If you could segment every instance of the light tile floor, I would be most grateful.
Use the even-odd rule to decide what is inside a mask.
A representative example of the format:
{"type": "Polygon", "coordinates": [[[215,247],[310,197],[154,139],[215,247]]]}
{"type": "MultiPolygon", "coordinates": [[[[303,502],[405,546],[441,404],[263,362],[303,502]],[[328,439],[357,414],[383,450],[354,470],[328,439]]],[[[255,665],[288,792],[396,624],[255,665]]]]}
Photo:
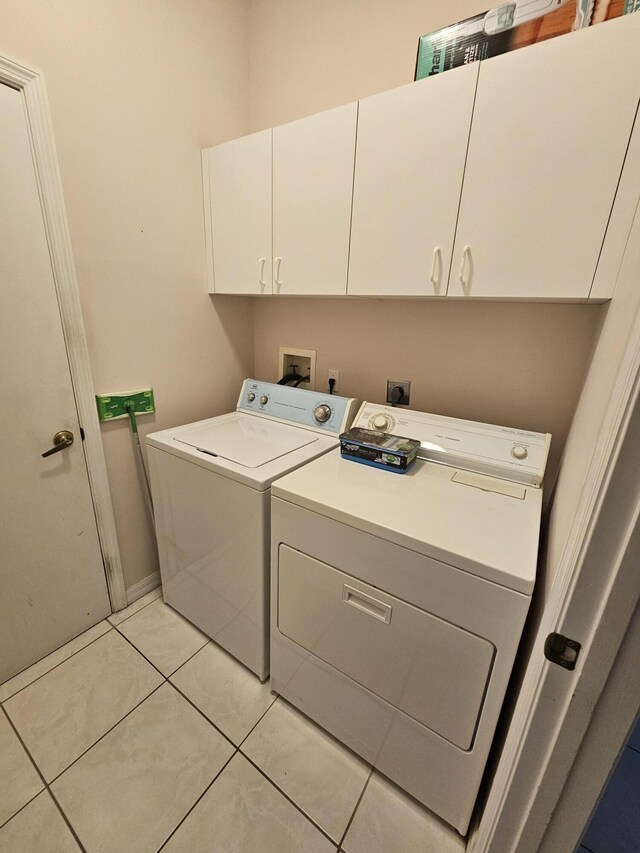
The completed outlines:
{"type": "Polygon", "coordinates": [[[465,849],[461,837],[264,686],[253,675],[163,603],[157,589],[0,686],[0,853],[69,853],[79,850],[115,853],[154,853],[158,850],[195,853],[460,853],[465,849]]]}

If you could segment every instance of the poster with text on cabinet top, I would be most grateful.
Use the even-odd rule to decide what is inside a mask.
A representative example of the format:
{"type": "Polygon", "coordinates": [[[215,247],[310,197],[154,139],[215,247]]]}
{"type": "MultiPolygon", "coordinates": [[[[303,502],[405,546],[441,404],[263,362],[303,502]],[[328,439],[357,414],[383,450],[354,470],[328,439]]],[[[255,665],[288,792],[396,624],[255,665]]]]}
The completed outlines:
{"type": "Polygon", "coordinates": [[[435,75],[447,70],[494,56],[604,21],[640,10],[640,0],[518,0],[496,6],[482,13],[419,38],[415,80],[435,75]]]}

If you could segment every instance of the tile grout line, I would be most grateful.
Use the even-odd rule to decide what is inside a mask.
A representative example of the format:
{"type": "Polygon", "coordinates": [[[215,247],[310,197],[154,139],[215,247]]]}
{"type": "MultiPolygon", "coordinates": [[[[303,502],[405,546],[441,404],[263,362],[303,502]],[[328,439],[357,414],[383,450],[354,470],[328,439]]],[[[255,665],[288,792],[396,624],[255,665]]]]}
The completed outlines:
{"type": "MultiPolygon", "coordinates": [[[[100,635],[92,640],[88,643],[48,670],[3,700],[0,700],[0,705],[4,704],[8,700],[19,693],[27,687],[39,680],[50,672],[57,668],[63,663],[70,659],[109,633],[110,630],[117,630],[118,626],[111,623],[109,615],[95,624],[98,625],[102,622],[108,623],[108,629],[100,635]]],[[[133,613],[121,620],[118,624],[119,626],[152,604],[157,600],[162,597],[162,593],[160,595],[148,602],[133,613]]],[[[67,644],[73,642],[96,626],[91,626],[87,631],[83,632],[70,640],[66,643],[54,650],[48,654],[54,654],[62,649],[67,644]]],[[[0,685],[0,689],[6,683],[29,669],[28,667],[5,681],[0,685]]],[[[44,655],[46,656],[35,662],[30,666],[35,666],[45,660],[48,655],[44,655]]],[[[111,616],[115,615],[112,612],[111,616]]]]}
{"type": "MultiPolygon", "coordinates": [[[[358,808],[374,772],[374,766],[366,762],[369,766],[369,772],[346,827],[338,843],[331,838],[332,843],[337,843],[337,849],[340,848],[344,841],[347,833],[355,816],[355,814],[358,808]]],[[[277,701],[282,700],[286,707],[291,707],[285,698],[280,694],[276,694],[276,699],[262,715],[258,721],[244,738],[239,747],[240,753],[253,764],[254,763],[247,754],[242,751],[242,747],[250,735],[259,724],[268,712],[273,708],[277,701]]],[[[338,743],[341,743],[323,728],[319,726],[302,712],[297,713],[302,713],[305,719],[309,721],[313,726],[317,727],[323,732],[330,735],[330,737],[338,743]]],[[[283,790],[272,780],[268,776],[265,771],[261,771],[277,789],[283,793],[285,797],[289,798],[283,790]]],[[[302,814],[329,837],[324,830],[303,812],[302,814]]],[[[355,753],[349,747],[345,747],[348,751],[361,760],[364,761],[362,758],[355,753]]],[[[345,744],[339,744],[344,748],[345,744]]],[[[259,766],[255,765],[260,770],[259,766]]],[[[301,811],[300,807],[296,806],[301,811]]]]}
{"type": "Polygon", "coordinates": [[[338,844],[338,848],[341,850],[359,807],[366,791],[372,778],[374,770],[374,768],[371,764],[369,774],[367,778],[345,829],[338,844]]]}
{"type": "MultiPolygon", "coordinates": [[[[16,727],[13,721],[9,715],[6,708],[3,707],[2,709],[15,735],[18,739],[22,747],[27,754],[29,760],[33,765],[45,788],[48,787],[47,781],[41,771],[23,739],[22,736],[16,727]]],[[[43,792],[38,791],[39,794],[43,792]]]]}
{"type": "Polygon", "coordinates": [[[57,798],[47,785],[47,790],[50,796],[77,843],[80,849],[84,853],[86,853],[86,849],[82,843],[77,833],[63,809],[57,798]]]}
{"type": "MultiPolygon", "coordinates": [[[[165,675],[153,661],[149,658],[137,647],[133,641],[120,631],[118,626],[114,626],[114,630],[130,644],[166,681],[170,678],[190,660],[211,642],[213,642],[207,636],[205,643],[194,652],[174,670],[169,675],[165,675]]],[[[134,616],[138,614],[133,614],[134,616]]]]}
{"type": "Polygon", "coordinates": [[[195,808],[205,795],[207,793],[239,751],[235,746],[234,751],[218,772],[181,819],[157,850],[156,853],[158,853],[162,850],[195,808]]]}
{"type": "MultiPolygon", "coordinates": [[[[0,702],[0,707],[7,718],[13,730],[28,756],[47,790],[69,769],[81,758],[103,739],[108,734],[112,731],[135,710],[139,707],[159,689],[163,684],[168,683],[173,687],[166,676],[147,658],[140,651],[129,639],[118,631],[117,633],[131,645],[138,654],[162,677],[163,681],[159,684],[137,703],[123,716],[112,726],[108,729],[95,741],[59,773],[48,783],[34,759],[13,722],[3,702],[0,702]]],[[[51,672],[63,663],[101,639],[109,633],[108,630],[82,648],[75,652],[59,664],[47,672],[51,672]]],[[[48,673],[44,673],[28,685],[27,685],[11,697],[12,698],[27,687],[34,683],[48,673]]],[[[116,626],[111,626],[110,630],[117,630],[116,626]]],[[[54,799],[53,792],[49,791],[54,799]]],[[[149,601],[149,604],[154,603],[149,601]]]]}
{"type": "Polygon", "coordinates": [[[174,670],[170,674],[167,678],[170,678],[174,675],[184,666],[190,661],[200,652],[208,645],[212,642],[207,636],[205,643],[194,652],[182,663],[174,670]]]}
{"type": "Polygon", "coordinates": [[[157,665],[152,662],[126,635],[119,631],[117,627],[114,626],[114,630],[146,661],[166,682],[169,677],[162,672],[157,665]]]}
{"type": "Polygon", "coordinates": [[[190,705],[226,740],[231,744],[236,752],[239,748],[231,739],[231,738],[222,731],[201,709],[172,682],[167,679],[167,683],[190,705]]]}
{"type": "MultiPolygon", "coordinates": [[[[23,747],[40,778],[45,788],[39,791],[29,802],[24,805],[1,826],[3,826],[38,796],[46,790],[49,794],[82,851],[86,853],[85,849],[61,806],[50,787],[78,761],[85,755],[135,710],[139,707],[157,691],[161,687],[166,684],[170,685],[175,691],[205,719],[207,723],[211,726],[233,747],[233,751],[229,758],[202,794],[197,799],[172,832],[170,836],[161,844],[163,848],[170,838],[203,796],[234,756],[239,750],[235,743],[210,720],[202,711],[169,680],[170,676],[166,676],[139,650],[131,640],[118,630],[118,626],[114,626],[109,623],[111,628],[82,648],[64,660],[68,660],[82,650],[108,634],[110,630],[116,630],[119,635],[128,642],[155,671],[162,677],[163,681],[138,703],[132,708],[125,715],[106,731],[94,742],[49,782],[47,782],[35,761],[18,732],[6,709],[2,706],[2,710],[7,718],[13,730],[23,747]]],[[[207,638],[206,642],[174,670],[172,671],[171,676],[176,672],[204,648],[211,640],[207,638]]],[[[52,672],[59,664],[48,672],[52,672]]],[[[39,679],[35,679],[30,683],[34,683],[39,679]]],[[[122,624],[128,620],[123,620],[122,624]]],[[[15,695],[22,691],[17,691],[15,695]]],[[[145,607],[154,602],[152,601],[145,607]]],[[[145,608],[141,608],[139,612],[145,608]]]]}
{"type": "MultiPolygon", "coordinates": [[[[76,651],[71,654],[45,672],[38,676],[11,695],[0,701],[0,705],[4,706],[4,704],[47,675],[75,656],[91,646],[99,640],[108,635],[111,630],[114,630],[114,626],[108,623],[110,628],[76,651]]],[[[65,644],[49,654],[54,654],[65,646],[65,644]]],[[[46,658],[42,658],[40,661],[36,661],[32,666],[35,666],[46,658]]],[[[13,679],[22,673],[18,673],[12,677],[13,679]]],[[[68,641],[73,642],[78,637],[68,641]]],[[[108,621],[108,619],[100,621],[108,621]]],[[[25,672],[26,670],[21,671],[25,672]]]]}
{"type": "MultiPolygon", "coordinates": [[[[162,590],[159,595],[139,608],[133,613],[132,613],[120,620],[117,624],[122,624],[129,619],[141,612],[146,608],[162,597],[162,590]]],[[[105,617],[115,629],[117,625],[110,621],[110,617],[105,617]]],[[[135,604],[135,601],[125,607],[123,610],[127,609],[135,604]]],[[[157,587],[150,591],[151,592],[155,591],[159,587],[157,587]]],[[[119,613],[124,611],[117,611],[114,613],[119,613]]],[[[113,616],[115,615],[113,612],[109,615],[113,616]]]]}
{"type": "MultiPolygon", "coordinates": [[[[158,849],[162,849],[217,779],[233,758],[241,749],[222,731],[175,685],[169,679],[173,675],[212,641],[208,637],[203,645],[199,648],[167,676],[127,637],[117,628],[159,599],[156,598],[117,625],[113,625],[107,618],[108,627],[106,631],[12,695],[8,699],[13,697],[76,655],[114,630],[162,677],[163,681],[133,707],[119,720],[107,730],[49,782],[45,778],[12,721],[2,701],[0,705],[11,727],[41,780],[44,787],[33,797],[5,821],[4,826],[41,794],[47,791],[80,849],[86,853],[85,849],[64,810],[51,789],[53,784],[122,722],[165,684],[168,684],[212,726],[233,748],[233,752],[223,766],[158,849]]],[[[258,772],[302,814],[305,818],[333,844],[337,843],[324,830],[305,814],[299,806],[244,754],[240,753],[258,772]]],[[[240,742],[244,743],[251,733],[279,699],[278,694],[240,742]]]]}
{"type": "MultiPolygon", "coordinates": [[[[162,677],[163,681],[154,688],[113,725],[107,730],[49,782],[45,778],[12,721],[7,710],[1,702],[1,706],[20,742],[27,753],[44,784],[47,788],[55,782],[72,766],[116,727],[160,688],[166,683],[170,683],[165,675],[147,658],[137,648],[130,640],[118,631],[117,633],[132,646],[137,653],[162,677]]],[[[107,635],[110,631],[106,632],[83,648],[87,648],[98,640],[107,635]]],[[[81,649],[65,660],[68,660],[84,649],[81,649]]],[[[59,664],[48,672],[52,672],[59,664]]],[[[118,630],[113,625],[111,629],[118,630]]],[[[32,684],[39,679],[35,679],[32,684]]]]}
{"type": "Polygon", "coordinates": [[[44,793],[48,793],[69,829],[74,839],[83,853],[86,853],[85,847],[81,842],[75,830],[51,790],[49,784],[38,766],[5,708],[3,706],[2,710],[17,738],[45,787],[40,791],[6,821],[2,826],[6,826],[14,817],[31,803],[39,796],[44,793]]]}
{"type": "Polygon", "coordinates": [[[6,709],[3,706],[2,710],[9,723],[11,728],[22,746],[41,780],[44,786],[47,787],[47,783],[43,775],[21,736],[6,709]]]}
{"type": "Polygon", "coordinates": [[[286,702],[280,694],[276,694],[276,698],[265,711],[240,743],[238,750],[242,756],[254,766],[298,811],[333,843],[337,845],[336,850],[341,846],[347,833],[362,798],[372,776],[374,768],[370,765],[369,773],[348,822],[339,842],[337,842],[318,824],[287,794],[279,787],[277,783],[244,752],[242,748],[248,738],[264,718],[280,699],[286,702]]]}
{"type": "Polygon", "coordinates": [[[249,737],[264,718],[279,700],[280,698],[280,694],[275,694],[275,698],[270,704],[268,708],[264,711],[256,722],[242,739],[239,744],[238,749],[242,749],[241,748],[249,737]]]}
{"type": "Polygon", "coordinates": [[[237,752],[255,768],[267,781],[274,788],[310,823],[328,840],[337,848],[339,846],[335,840],[314,820],[284,791],[280,788],[276,782],[267,775],[267,773],[239,748],[237,752]]]}
{"type": "MultiPolygon", "coordinates": [[[[338,844],[324,829],[305,813],[301,807],[285,792],[247,755],[240,749],[248,737],[280,698],[279,693],[242,740],[239,747],[187,696],[172,682],[167,679],[168,683],[218,732],[233,746],[234,752],[219,773],[189,810],[180,823],[182,823],[222,772],[229,762],[238,753],[253,766],[289,803],[295,807],[297,811],[334,845],[338,848],[338,844]]],[[[370,773],[358,800],[357,807],[368,783],[371,773],[370,773]]],[[[162,846],[166,845],[171,836],[169,836],[162,846]]],[[[171,832],[172,836],[180,824],[171,832]]]]}
{"type": "Polygon", "coordinates": [[[138,708],[145,702],[166,683],[166,679],[156,687],[127,712],[123,717],[107,730],[93,743],[78,756],[49,782],[48,786],[52,785],[59,780],[64,773],[65,773],[118,726],[138,708]]]}
{"type": "Polygon", "coordinates": [[[201,647],[192,654],[182,663],[174,670],[170,674],[167,678],[172,678],[177,673],[190,661],[205,648],[209,645],[214,642],[209,638],[207,638],[207,642],[201,647]]]}
{"type": "Polygon", "coordinates": [[[46,786],[42,789],[37,792],[37,793],[21,806],[17,810],[16,812],[12,814],[4,821],[0,825],[0,831],[15,817],[21,812],[39,796],[46,791],[46,786]]]}
{"type": "MultiPolygon", "coordinates": [[[[86,851],[78,836],[51,788],[54,783],[130,715],[165,684],[169,685],[189,704],[232,746],[234,751],[219,771],[158,849],[163,848],[211,787],[234,757],[238,753],[309,822],[313,826],[338,849],[340,845],[324,829],[305,813],[299,805],[285,792],[211,720],[175,685],[168,679],[211,642],[209,638],[191,655],[167,676],[127,637],[119,630],[120,626],[159,599],[154,599],[115,626],[106,619],[109,626],[106,631],[12,695],[6,701],[57,668],[63,663],[90,646],[113,630],[126,640],[143,659],[162,677],[163,681],[148,694],[50,781],[46,780],[15,726],[2,701],[0,705],[11,726],[42,782],[44,787],[5,822],[2,827],[46,790],[49,794],[81,850],[86,851]]],[[[277,693],[274,699],[239,743],[243,744],[280,697],[277,693]]],[[[372,768],[342,838],[344,838],[373,772],[372,768]]]]}

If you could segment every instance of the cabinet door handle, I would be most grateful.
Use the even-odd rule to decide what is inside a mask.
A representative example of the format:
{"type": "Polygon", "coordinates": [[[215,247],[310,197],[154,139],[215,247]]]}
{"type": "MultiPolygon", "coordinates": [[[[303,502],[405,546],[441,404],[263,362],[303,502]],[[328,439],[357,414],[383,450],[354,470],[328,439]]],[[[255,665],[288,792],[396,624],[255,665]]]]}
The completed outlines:
{"type": "Polygon", "coordinates": [[[280,274],[280,269],[282,261],[282,257],[276,257],[275,259],[274,278],[277,289],[279,290],[282,284],[279,278],[280,274]]]}
{"type": "Polygon", "coordinates": [[[266,282],[264,279],[264,273],[266,258],[259,258],[259,283],[262,289],[266,286],[266,282]]]}
{"type": "Polygon", "coordinates": [[[437,294],[439,287],[439,281],[442,267],[441,260],[441,252],[440,247],[435,247],[433,253],[432,268],[430,278],[435,293],[437,294]]]}
{"type": "Polygon", "coordinates": [[[469,271],[471,266],[470,245],[465,245],[463,249],[462,260],[459,278],[460,283],[465,293],[468,293],[469,285],[469,278],[465,278],[465,271],[467,267],[467,260],[469,263],[469,271]]]}

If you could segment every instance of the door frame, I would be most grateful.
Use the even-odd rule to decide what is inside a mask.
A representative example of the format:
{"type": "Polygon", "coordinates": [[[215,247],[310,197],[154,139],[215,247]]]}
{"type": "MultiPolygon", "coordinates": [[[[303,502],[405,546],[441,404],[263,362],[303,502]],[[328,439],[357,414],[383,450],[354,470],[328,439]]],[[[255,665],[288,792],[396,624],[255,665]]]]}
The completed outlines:
{"type": "Polygon", "coordinates": [[[127,604],[123,573],[100,428],[96,408],[87,343],[84,328],[60,172],[55,147],[53,129],[45,86],[42,74],[0,55],[0,82],[18,90],[22,95],[49,251],[78,418],[84,433],[83,447],[111,607],[114,612],[124,608],[127,604]]]}
{"type": "MultiPolygon", "coordinates": [[[[599,773],[601,788],[624,742],[624,725],[618,724],[600,744],[598,769],[592,768],[588,789],[585,774],[579,771],[593,745],[598,717],[613,704],[616,685],[636,676],[637,662],[629,663],[630,624],[640,598],[640,578],[636,569],[640,551],[640,485],[637,481],[637,460],[640,455],[640,299],[628,307],[634,317],[616,368],[608,404],[601,423],[587,475],[548,598],[484,811],[469,837],[467,853],[542,853],[573,850],[581,836],[580,818],[586,819],[594,802],[595,773],[599,773]],[[579,640],[583,646],[574,672],[550,664],[543,655],[544,638],[553,631],[579,640]],[[580,811],[559,832],[555,817],[563,814],[565,796],[581,803],[580,811]]],[[[637,253],[640,240],[640,126],[636,121],[624,168],[624,175],[612,215],[613,242],[622,250],[615,266],[606,270],[619,281],[622,275],[635,282],[639,266],[623,272],[625,250],[637,253]]],[[[625,720],[631,714],[625,705],[625,720]]]]}
{"type": "Polygon", "coordinates": [[[630,629],[640,598],[640,578],[636,569],[640,552],[640,490],[637,483],[637,461],[640,451],[640,322],[634,331],[635,364],[626,377],[630,382],[626,404],[617,414],[618,426],[597,496],[590,494],[593,501],[582,540],[574,543],[580,552],[570,556],[563,568],[558,591],[547,605],[534,647],[535,660],[525,679],[503,755],[484,812],[469,839],[467,853],[547,853],[573,851],[580,840],[591,811],[627,736],[634,716],[630,705],[637,700],[638,690],[615,696],[622,683],[637,681],[637,659],[628,652],[634,637],[630,629]],[[578,633],[583,645],[578,666],[572,673],[551,665],[541,652],[545,636],[552,631],[574,637],[580,623],[585,633],[578,633]],[[613,726],[607,722],[604,736],[602,716],[614,707],[619,718],[613,726]],[[599,736],[596,768],[592,764],[585,773],[584,763],[594,759],[594,743],[599,736]],[[575,807],[561,827],[561,815],[567,816],[569,802],[575,807]]]}

